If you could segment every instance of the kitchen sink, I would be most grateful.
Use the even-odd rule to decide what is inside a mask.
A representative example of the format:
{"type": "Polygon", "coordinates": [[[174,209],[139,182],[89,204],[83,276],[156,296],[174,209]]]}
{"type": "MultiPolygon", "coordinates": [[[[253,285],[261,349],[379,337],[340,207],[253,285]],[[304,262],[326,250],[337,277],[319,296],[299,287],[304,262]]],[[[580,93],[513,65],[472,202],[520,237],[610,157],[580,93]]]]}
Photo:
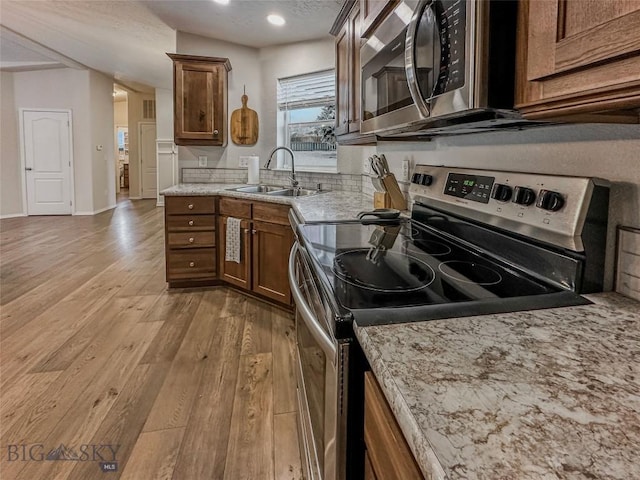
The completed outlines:
{"type": "Polygon", "coordinates": [[[260,193],[265,194],[276,191],[282,191],[287,187],[267,185],[259,184],[261,185],[254,185],[239,187],[230,189],[228,190],[246,193],[260,193]]]}
{"type": "Polygon", "coordinates": [[[276,196],[295,197],[313,195],[320,192],[313,190],[303,189],[299,188],[295,189],[290,187],[277,186],[260,184],[261,185],[253,185],[233,188],[228,190],[233,191],[247,193],[262,194],[272,196],[276,196]]]}
{"type": "Polygon", "coordinates": [[[293,197],[313,195],[321,192],[315,190],[299,189],[288,188],[274,191],[268,193],[268,195],[273,196],[288,196],[293,197]]]}

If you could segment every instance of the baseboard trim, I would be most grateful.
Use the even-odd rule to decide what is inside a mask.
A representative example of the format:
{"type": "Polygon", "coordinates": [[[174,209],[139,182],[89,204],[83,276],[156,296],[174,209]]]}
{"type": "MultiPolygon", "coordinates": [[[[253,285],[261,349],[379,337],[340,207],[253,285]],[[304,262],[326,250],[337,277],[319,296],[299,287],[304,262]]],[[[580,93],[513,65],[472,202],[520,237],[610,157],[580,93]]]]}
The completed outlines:
{"type": "Polygon", "coordinates": [[[144,197],[137,196],[133,197],[135,196],[129,196],[129,199],[132,200],[142,200],[143,198],[144,197]]]}
{"type": "Polygon", "coordinates": [[[77,211],[72,215],[77,216],[90,216],[94,215],[110,210],[114,209],[118,206],[112,205],[92,212],[90,211],[77,211]]]}
{"type": "Polygon", "coordinates": [[[25,217],[28,215],[25,213],[15,213],[17,214],[12,214],[0,215],[0,219],[5,219],[21,217],[25,217]]]}

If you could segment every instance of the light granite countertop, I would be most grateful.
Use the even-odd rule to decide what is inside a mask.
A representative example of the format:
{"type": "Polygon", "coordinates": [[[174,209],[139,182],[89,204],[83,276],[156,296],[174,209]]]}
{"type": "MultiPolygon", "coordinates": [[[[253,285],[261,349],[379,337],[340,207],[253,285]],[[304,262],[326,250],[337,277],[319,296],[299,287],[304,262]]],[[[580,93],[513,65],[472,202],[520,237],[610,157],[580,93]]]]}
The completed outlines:
{"type": "Polygon", "coordinates": [[[588,296],[592,305],[381,326],[355,327],[357,337],[426,478],[454,480],[640,479],[640,303],[617,294],[607,293],[588,296]]]}
{"type": "Polygon", "coordinates": [[[229,189],[244,186],[239,184],[192,183],[190,184],[178,184],[161,191],[161,195],[170,196],[195,196],[216,195],[244,199],[256,200],[282,204],[289,204],[303,222],[312,222],[356,219],[358,212],[373,210],[373,198],[358,192],[336,191],[328,191],[313,195],[298,197],[286,197],[230,191],[229,189]]]}

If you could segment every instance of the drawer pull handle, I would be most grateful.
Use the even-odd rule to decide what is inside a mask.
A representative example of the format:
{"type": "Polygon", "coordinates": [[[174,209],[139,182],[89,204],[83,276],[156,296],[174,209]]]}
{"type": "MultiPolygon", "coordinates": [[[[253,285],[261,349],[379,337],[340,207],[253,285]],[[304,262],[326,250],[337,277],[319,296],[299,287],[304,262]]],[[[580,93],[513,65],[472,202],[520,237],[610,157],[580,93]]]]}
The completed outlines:
{"type": "Polygon", "coordinates": [[[188,241],[190,242],[188,243],[192,243],[194,242],[194,238],[192,237],[190,237],[188,241]]]}
{"type": "Polygon", "coordinates": [[[188,209],[191,210],[193,209],[194,205],[192,204],[188,204],[188,209]]]}
{"type": "Polygon", "coordinates": [[[189,226],[193,226],[194,225],[194,221],[193,220],[189,220],[188,224],[189,226]]]}
{"type": "Polygon", "coordinates": [[[195,262],[190,262],[189,265],[189,267],[195,267],[195,262]]]}

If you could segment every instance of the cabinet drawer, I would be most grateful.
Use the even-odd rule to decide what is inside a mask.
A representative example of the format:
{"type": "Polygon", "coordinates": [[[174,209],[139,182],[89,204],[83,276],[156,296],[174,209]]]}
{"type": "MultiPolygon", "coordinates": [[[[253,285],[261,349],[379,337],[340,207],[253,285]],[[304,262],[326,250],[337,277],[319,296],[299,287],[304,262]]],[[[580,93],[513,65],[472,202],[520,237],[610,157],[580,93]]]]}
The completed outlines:
{"type": "Polygon", "coordinates": [[[191,247],[215,247],[216,243],[215,238],[215,231],[205,231],[201,232],[176,232],[168,233],[168,245],[170,248],[191,247]]]}
{"type": "Polygon", "coordinates": [[[168,196],[165,200],[165,208],[167,215],[175,214],[179,215],[184,214],[212,214],[216,212],[215,203],[215,197],[211,196],[168,196]]]}
{"type": "Polygon", "coordinates": [[[172,250],[167,253],[167,280],[200,278],[205,277],[215,277],[216,273],[216,248],[204,248],[198,249],[172,250]]]}
{"type": "Polygon", "coordinates": [[[215,230],[216,219],[216,215],[171,215],[166,217],[166,227],[168,231],[186,231],[209,230],[215,230]]]}
{"type": "Polygon", "coordinates": [[[266,222],[288,225],[290,224],[288,214],[290,207],[289,205],[285,205],[265,203],[253,203],[253,219],[266,222]]]}
{"type": "Polygon", "coordinates": [[[220,198],[220,214],[240,218],[251,218],[251,207],[252,205],[250,201],[240,200],[232,198],[220,198]]]}

